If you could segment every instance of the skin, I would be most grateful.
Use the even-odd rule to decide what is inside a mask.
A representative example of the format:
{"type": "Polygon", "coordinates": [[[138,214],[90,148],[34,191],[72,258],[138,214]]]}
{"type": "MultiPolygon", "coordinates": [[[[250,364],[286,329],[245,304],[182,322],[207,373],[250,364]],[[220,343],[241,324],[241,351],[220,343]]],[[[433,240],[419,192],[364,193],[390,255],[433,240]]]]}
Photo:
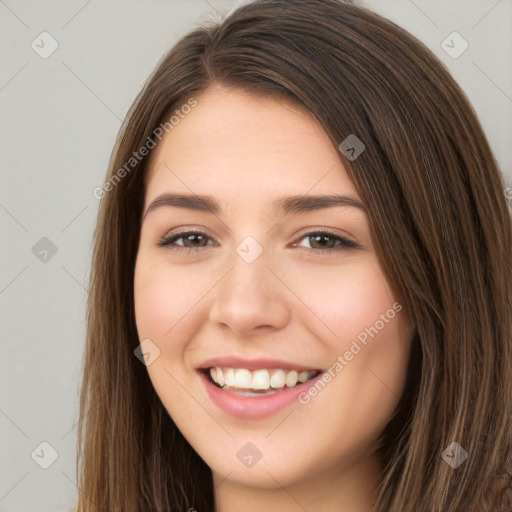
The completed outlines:
{"type": "Polygon", "coordinates": [[[195,368],[210,357],[228,355],[282,359],[312,368],[329,369],[350,347],[357,335],[374,324],[397,301],[384,277],[372,243],[369,220],[365,211],[349,206],[337,206],[306,213],[279,215],[270,208],[274,198],[293,195],[341,194],[360,199],[336,149],[313,116],[295,104],[213,86],[197,98],[198,105],[173,128],[151,154],[143,212],[156,197],[165,192],[211,195],[218,199],[224,211],[218,215],[171,206],[155,207],[143,220],[134,278],[136,320],[140,341],[149,338],[162,352],[147,368],[153,386],[176,425],[213,471],[217,512],[251,511],[371,511],[382,468],[375,451],[378,438],[392,414],[403,391],[413,327],[403,310],[387,323],[307,405],[295,402],[266,419],[244,420],[227,415],[210,400],[195,368]],[[181,252],[157,243],[169,233],[189,229],[204,232],[208,240],[178,238],[173,247],[198,247],[197,252],[181,252]],[[237,254],[236,247],[250,234],[263,247],[263,253],[250,265],[237,254]],[[306,235],[322,228],[360,244],[358,250],[306,235]],[[261,461],[247,469],[237,457],[237,452],[249,441],[262,453],[261,461]],[[331,248],[341,248],[330,255],[322,251],[331,248]]]}

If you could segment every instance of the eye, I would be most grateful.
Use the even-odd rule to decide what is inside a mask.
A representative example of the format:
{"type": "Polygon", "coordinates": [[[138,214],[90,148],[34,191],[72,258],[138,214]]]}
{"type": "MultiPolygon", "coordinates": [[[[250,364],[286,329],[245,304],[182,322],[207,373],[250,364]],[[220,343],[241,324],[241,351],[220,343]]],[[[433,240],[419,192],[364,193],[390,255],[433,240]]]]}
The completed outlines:
{"type": "Polygon", "coordinates": [[[171,249],[179,251],[197,251],[206,246],[205,241],[210,238],[204,233],[197,231],[188,231],[186,232],[178,233],[167,236],[160,240],[158,244],[160,246],[172,246],[171,249]],[[188,247],[186,243],[192,242],[199,241],[199,247],[188,247]],[[183,245],[181,244],[176,245],[175,242],[178,240],[182,240],[184,241],[183,245]]]}
{"type": "MultiPolygon", "coordinates": [[[[209,245],[219,245],[215,242],[212,244],[208,244],[208,240],[213,240],[209,236],[202,232],[196,231],[186,231],[188,232],[177,233],[166,236],[158,242],[158,246],[162,247],[166,246],[176,251],[184,251],[193,252],[198,251],[209,245]],[[179,240],[183,240],[183,243],[175,244],[179,240]],[[193,244],[189,247],[187,244],[193,244]]],[[[313,245],[320,245],[320,248],[314,247],[310,251],[320,253],[333,253],[348,249],[357,249],[361,247],[355,242],[346,238],[327,231],[314,231],[304,235],[298,240],[310,239],[313,245]],[[330,245],[332,247],[325,247],[330,245]]],[[[292,245],[297,246],[297,244],[292,245]]]]}
{"type": "Polygon", "coordinates": [[[333,253],[348,249],[356,249],[361,247],[357,243],[349,239],[331,232],[321,230],[308,233],[300,238],[299,240],[309,239],[313,247],[311,251],[325,253],[333,253]],[[331,245],[338,241],[338,245],[331,245]],[[320,245],[320,248],[313,246],[315,245],[320,245]],[[326,248],[326,245],[331,246],[326,248]]]}

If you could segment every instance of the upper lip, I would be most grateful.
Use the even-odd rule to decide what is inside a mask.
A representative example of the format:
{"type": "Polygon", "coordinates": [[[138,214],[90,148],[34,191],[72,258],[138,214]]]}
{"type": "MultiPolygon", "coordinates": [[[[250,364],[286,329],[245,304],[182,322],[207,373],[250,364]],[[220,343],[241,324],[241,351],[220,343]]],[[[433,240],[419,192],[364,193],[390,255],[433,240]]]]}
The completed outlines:
{"type": "Polygon", "coordinates": [[[283,369],[304,371],[309,370],[320,370],[312,365],[307,366],[292,362],[268,358],[246,359],[236,356],[220,356],[212,358],[206,360],[197,367],[198,370],[208,369],[212,367],[221,367],[250,369],[262,369],[266,368],[271,369],[283,369]]]}

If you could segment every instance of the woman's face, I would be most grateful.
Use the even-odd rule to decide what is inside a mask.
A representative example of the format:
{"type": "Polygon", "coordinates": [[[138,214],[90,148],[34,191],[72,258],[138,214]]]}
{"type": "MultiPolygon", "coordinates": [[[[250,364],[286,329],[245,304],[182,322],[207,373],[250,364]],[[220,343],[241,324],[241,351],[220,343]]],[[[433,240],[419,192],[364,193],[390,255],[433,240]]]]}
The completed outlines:
{"type": "Polygon", "coordinates": [[[319,475],[354,471],[375,466],[374,448],[403,391],[412,327],[383,275],[372,244],[368,217],[337,151],[314,118],[302,109],[281,101],[215,88],[196,98],[198,104],[178,121],[154,151],[147,183],[140,242],[134,275],[136,323],[141,343],[152,355],[146,367],[158,396],[181,432],[213,471],[214,478],[261,488],[288,487],[319,475]],[[332,195],[349,197],[335,205],[314,198],[332,195]],[[212,213],[196,196],[207,196],[217,209],[212,213]],[[208,378],[212,366],[215,379],[229,389],[223,389],[208,378]],[[165,194],[185,197],[166,200],[165,194]],[[293,195],[303,198],[282,203],[293,195]],[[158,245],[166,237],[168,245],[158,245]]]}

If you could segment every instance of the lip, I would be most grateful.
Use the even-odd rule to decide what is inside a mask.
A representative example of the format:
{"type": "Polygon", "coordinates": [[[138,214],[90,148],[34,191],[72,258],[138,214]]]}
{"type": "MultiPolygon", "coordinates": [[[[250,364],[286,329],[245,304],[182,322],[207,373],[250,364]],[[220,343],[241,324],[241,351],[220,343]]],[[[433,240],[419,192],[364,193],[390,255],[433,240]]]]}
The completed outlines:
{"type": "Polygon", "coordinates": [[[278,369],[289,370],[308,371],[310,370],[323,371],[319,368],[313,368],[310,366],[305,366],[280,360],[264,358],[252,359],[246,359],[235,356],[222,356],[208,359],[195,369],[204,370],[214,367],[226,367],[235,369],[240,368],[252,370],[257,369],[278,369]]]}
{"type": "Polygon", "coordinates": [[[306,391],[312,386],[322,377],[323,371],[313,378],[295,387],[283,390],[271,395],[256,397],[245,397],[233,394],[218,387],[210,381],[204,369],[198,370],[198,374],[201,379],[212,402],[224,412],[230,415],[241,419],[250,420],[263,419],[269,417],[293,403],[298,401],[298,395],[306,391]]]}

